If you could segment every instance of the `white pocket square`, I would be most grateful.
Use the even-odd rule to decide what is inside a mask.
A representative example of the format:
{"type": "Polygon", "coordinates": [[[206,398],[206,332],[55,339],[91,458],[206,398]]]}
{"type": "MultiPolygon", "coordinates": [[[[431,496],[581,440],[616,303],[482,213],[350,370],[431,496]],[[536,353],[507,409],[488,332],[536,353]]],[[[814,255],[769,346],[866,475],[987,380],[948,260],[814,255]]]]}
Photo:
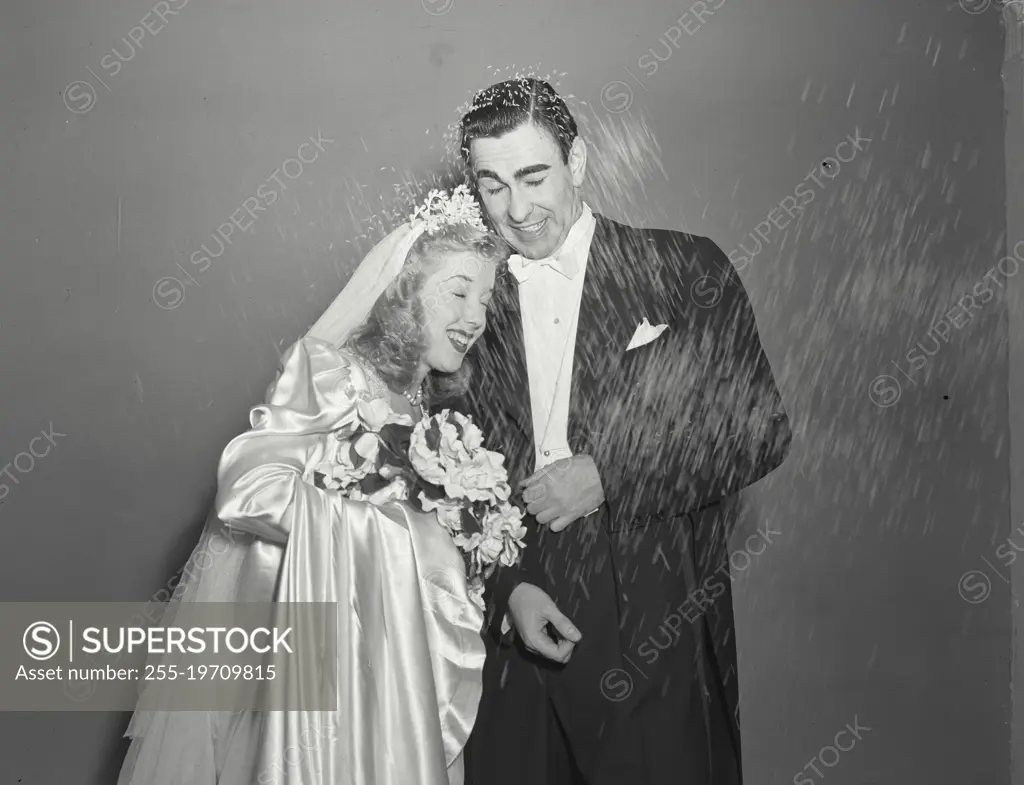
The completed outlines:
{"type": "Polygon", "coordinates": [[[668,324],[661,324],[653,327],[645,317],[636,330],[626,349],[627,352],[651,342],[658,338],[667,328],[668,324]]]}

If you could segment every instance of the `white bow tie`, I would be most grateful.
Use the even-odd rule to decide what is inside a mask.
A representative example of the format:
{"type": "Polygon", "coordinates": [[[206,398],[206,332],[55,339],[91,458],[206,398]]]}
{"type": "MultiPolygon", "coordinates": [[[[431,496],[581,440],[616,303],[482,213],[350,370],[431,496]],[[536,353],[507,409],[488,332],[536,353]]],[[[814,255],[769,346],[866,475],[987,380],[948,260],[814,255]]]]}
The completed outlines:
{"type": "Polygon", "coordinates": [[[547,267],[556,271],[568,279],[573,279],[578,271],[578,266],[571,253],[563,253],[564,258],[560,258],[560,254],[535,260],[525,258],[518,254],[514,254],[509,258],[508,265],[510,270],[520,284],[524,283],[542,267],[547,267]]]}

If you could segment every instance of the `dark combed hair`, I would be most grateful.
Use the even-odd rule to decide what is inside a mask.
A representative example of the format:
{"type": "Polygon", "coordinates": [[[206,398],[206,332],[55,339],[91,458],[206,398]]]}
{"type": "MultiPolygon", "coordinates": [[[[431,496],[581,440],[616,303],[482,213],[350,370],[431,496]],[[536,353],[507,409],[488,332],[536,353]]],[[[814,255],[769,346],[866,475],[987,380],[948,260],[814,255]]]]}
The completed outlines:
{"type": "Polygon", "coordinates": [[[560,150],[564,163],[568,163],[570,149],[578,134],[577,124],[564,101],[547,81],[531,77],[508,80],[483,89],[476,94],[471,108],[463,117],[460,124],[460,150],[464,163],[469,163],[471,142],[476,139],[500,137],[527,123],[534,123],[551,134],[560,150]]]}
{"type": "MultiPolygon", "coordinates": [[[[511,254],[511,248],[497,235],[479,229],[467,223],[446,226],[433,234],[425,232],[414,242],[399,276],[376,301],[363,325],[356,329],[344,343],[347,348],[372,366],[394,392],[409,390],[426,347],[423,331],[424,319],[431,295],[422,291],[428,275],[441,265],[448,254],[465,252],[486,263],[495,263],[500,270],[511,254]]],[[[427,401],[431,404],[460,397],[468,388],[472,364],[468,356],[455,373],[430,372],[424,385],[427,401]]]]}

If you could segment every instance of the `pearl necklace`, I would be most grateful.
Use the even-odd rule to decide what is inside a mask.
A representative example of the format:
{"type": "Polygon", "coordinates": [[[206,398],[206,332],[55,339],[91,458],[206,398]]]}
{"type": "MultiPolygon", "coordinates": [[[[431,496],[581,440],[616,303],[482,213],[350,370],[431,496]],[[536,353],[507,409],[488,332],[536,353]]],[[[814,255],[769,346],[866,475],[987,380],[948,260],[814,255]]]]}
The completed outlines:
{"type": "Polygon", "coordinates": [[[415,395],[411,395],[408,391],[404,391],[403,394],[413,407],[420,407],[423,399],[423,390],[421,385],[416,391],[415,395]]]}
{"type": "Polygon", "coordinates": [[[409,401],[414,410],[418,409],[421,419],[427,419],[427,410],[423,403],[423,397],[422,384],[417,390],[414,396],[407,391],[403,392],[404,397],[409,401]]]}

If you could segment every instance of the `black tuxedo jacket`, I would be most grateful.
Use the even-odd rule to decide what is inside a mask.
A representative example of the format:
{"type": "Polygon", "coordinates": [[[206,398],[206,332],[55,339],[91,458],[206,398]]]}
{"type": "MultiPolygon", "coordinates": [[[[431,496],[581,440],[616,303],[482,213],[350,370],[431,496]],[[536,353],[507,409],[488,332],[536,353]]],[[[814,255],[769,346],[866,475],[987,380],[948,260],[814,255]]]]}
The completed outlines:
{"type": "MultiPolygon", "coordinates": [[[[665,602],[685,601],[685,597],[646,596],[641,582],[634,582],[626,603],[623,587],[630,577],[600,581],[598,576],[638,569],[622,563],[606,570],[607,553],[595,545],[599,537],[636,542],[630,549],[640,570],[656,556],[663,539],[674,536],[672,521],[686,521],[696,542],[698,568],[690,583],[701,585],[726,556],[719,502],[768,474],[783,462],[791,441],[789,422],[757,332],[754,315],[741,282],[724,253],[709,239],[672,231],[635,229],[597,215],[580,305],[571,385],[568,440],[574,454],[590,454],[598,467],[606,499],[600,510],[556,535],[527,515],[526,548],[519,566],[499,569],[488,586],[491,630],[496,635],[512,589],[522,581],[544,588],[592,642],[589,666],[577,649],[568,670],[580,674],[576,691],[596,689],[614,648],[615,664],[648,631],[652,618],[664,618],[665,602]],[[668,325],[657,340],[627,352],[634,332],[645,317],[651,325],[668,325]]],[[[488,330],[474,353],[474,375],[465,405],[483,430],[488,448],[504,453],[512,487],[534,472],[535,448],[517,281],[508,271],[499,277],[488,316],[488,330]]],[[[630,700],[614,706],[627,711],[658,678],[649,672],[630,700]]],[[[735,650],[729,629],[726,633],[734,668],[735,650]]],[[[595,712],[613,705],[606,700],[594,704],[595,712]]]]}
{"type": "MultiPolygon", "coordinates": [[[[789,422],[757,332],[754,314],[739,280],[725,254],[709,239],[671,231],[634,229],[597,214],[580,307],[570,397],[569,444],[574,454],[590,454],[598,466],[607,502],[594,517],[613,532],[640,526],[654,517],[670,517],[698,511],[756,482],[782,464],[792,440],[789,422]],[[627,352],[626,347],[644,317],[653,325],[669,325],[657,340],[627,352]]],[[[534,471],[534,437],[517,281],[508,271],[499,278],[466,404],[485,433],[489,447],[504,453],[512,487],[534,471]]],[[[518,568],[500,569],[491,586],[498,616],[503,616],[512,587],[523,581],[545,585],[537,541],[543,528],[530,524],[524,558],[518,568]]]]}

